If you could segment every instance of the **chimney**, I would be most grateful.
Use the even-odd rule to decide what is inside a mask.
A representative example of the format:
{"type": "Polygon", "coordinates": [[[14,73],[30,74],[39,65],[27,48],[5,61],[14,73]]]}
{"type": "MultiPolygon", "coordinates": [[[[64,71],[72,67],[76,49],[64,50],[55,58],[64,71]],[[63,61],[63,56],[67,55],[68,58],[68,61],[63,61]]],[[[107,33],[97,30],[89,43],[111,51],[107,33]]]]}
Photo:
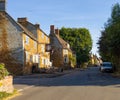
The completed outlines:
{"type": "Polygon", "coordinates": [[[19,18],[17,19],[19,23],[23,23],[27,22],[27,17],[22,17],[24,18],[19,18]]]}
{"type": "Polygon", "coordinates": [[[59,36],[59,29],[55,29],[55,34],[59,36]]]}
{"type": "Polygon", "coordinates": [[[40,28],[40,24],[36,24],[34,25],[36,28],[40,28]]]}
{"type": "Polygon", "coordinates": [[[55,30],[54,29],[54,25],[51,25],[50,28],[50,34],[53,34],[55,30]]]}
{"type": "Polygon", "coordinates": [[[6,0],[0,0],[0,11],[6,11],[6,0]]]}

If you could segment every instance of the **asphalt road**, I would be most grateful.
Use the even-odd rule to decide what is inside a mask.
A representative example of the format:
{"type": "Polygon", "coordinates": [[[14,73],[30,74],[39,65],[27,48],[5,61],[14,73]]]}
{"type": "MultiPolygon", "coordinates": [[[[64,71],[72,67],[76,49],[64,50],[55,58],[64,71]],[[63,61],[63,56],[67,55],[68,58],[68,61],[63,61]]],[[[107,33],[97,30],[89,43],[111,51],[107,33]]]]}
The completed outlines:
{"type": "Polygon", "coordinates": [[[79,71],[74,71],[71,73],[62,76],[51,78],[30,77],[25,77],[15,78],[14,80],[14,84],[15,88],[19,89],[20,92],[21,90],[21,95],[11,100],[120,100],[120,78],[116,78],[111,76],[110,73],[103,73],[99,72],[98,68],[93,67],[83,71],[77,70],[79,71]]]}

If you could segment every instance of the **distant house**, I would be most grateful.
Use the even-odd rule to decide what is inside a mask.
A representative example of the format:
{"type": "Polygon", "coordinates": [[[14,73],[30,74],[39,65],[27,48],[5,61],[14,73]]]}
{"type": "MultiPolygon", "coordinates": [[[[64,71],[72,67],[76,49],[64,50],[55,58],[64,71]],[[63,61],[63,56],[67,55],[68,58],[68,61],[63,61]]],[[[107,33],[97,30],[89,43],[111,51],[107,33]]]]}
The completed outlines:
{"type": "Polygon", "coordinates": [[[102,61],[100,57],[97,57],[97,55],[91,54],[90,53],[90,57],[91,65],[96,66],[100,66],[102,63],[102,61]]]}
{"type": "Polygon", "coordinates": [[[43,30],[41,29],[39,24],[35,24],[35,25],[31,23],[26,19],[28,18],[18,18],[18,23],[20,24],[28,30],[34,35],[38,42],[37,49],[38,49],[39,61],[39,65],[38,63],[39,68],[49,68],[50,66],[50,62],[51,64],[50,59],[50,52],[46,50],[49,49],[46,47],[48,47],[50,43],[50,39],[49,38],[43,30]]]}
{"type": "MultiPolygon", "coordinates": [[[[72,49],[71,51],[70,47],[69,43],[68,43],[59,36],[59,29],[55,29],[53,24],[52,26],[51,24],[50,29],[50,33],[49,38],[50,36],[50,41],[52,49],[51,54],[51,60],[53,64],[54,67],[58,67],[61,68],[66,69],[71,67],[71,63],[70,58],[72,55],[72,49]]],[[[72,67],[74,67],[73,65],[72,67]]]]}

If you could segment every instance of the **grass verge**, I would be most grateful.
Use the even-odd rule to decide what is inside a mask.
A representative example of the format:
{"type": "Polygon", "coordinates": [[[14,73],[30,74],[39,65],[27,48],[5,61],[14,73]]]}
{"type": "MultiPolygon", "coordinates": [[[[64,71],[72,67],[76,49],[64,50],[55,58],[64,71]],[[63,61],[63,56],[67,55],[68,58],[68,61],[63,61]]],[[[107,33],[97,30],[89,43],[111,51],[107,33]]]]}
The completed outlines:
{"type": "Polygon", "coordinates": [[[17,90],[13,90],[15,91],[12,93],[0,92],[0,100],[9,100],[14,97],[20,94],[19,93],[17,90]]]}

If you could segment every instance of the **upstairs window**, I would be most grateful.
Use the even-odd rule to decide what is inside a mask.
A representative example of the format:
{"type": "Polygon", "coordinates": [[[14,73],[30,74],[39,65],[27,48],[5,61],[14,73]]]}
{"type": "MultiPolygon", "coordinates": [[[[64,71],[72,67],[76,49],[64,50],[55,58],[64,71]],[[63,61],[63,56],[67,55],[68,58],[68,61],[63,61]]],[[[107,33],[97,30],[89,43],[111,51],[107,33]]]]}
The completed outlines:
{"type": "Polygon", "coordinates": [[[25,43],[28,44],[29,44],[29,38],[26,34],[26,39],[25,43]]]}
{"type": "Polygon", "coordinates": [[[37,48],[37,44],[35,40],[34,43],[34,48],[37,48]]]}
{"type": "Polygon", "coordinates": [[[45,46],[43,45],[41,45],[41,51],[44,52],[45,52],[45,46]]]}
{"type": "Polygon", "coordinates": [[[44,38],[44,33],[42,33],[42,38],[44,38]]]}
{"type": "Polygon", "coordinates": [[[26,50],[26,62],[29,62],[29,54],[26,50]]]}

